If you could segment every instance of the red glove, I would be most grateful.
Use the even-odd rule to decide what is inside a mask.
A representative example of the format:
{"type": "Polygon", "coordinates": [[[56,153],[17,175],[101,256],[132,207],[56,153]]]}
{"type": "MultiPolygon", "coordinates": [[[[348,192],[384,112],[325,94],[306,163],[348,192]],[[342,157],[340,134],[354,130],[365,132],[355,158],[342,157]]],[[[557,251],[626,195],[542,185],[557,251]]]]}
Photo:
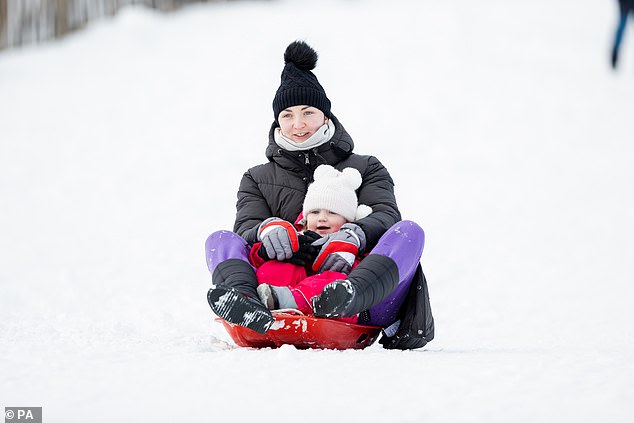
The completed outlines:
{"type": "Polygon", "coordinates": [[[358,225],[351,223],[345,223],[339,231],[328,235],[312,243],[314,247],[322,247],[312,267],[313,271],[320,273],[329,270],[345,273],[349,273],[356,257],[365,247],[366,242],[365,235],[362,230],[358,225]]]}
{"type": "Polygon", "coordinates": [[[261,223],[258,230],[258,238],[262,243],[269,258],[281,261],[290,259],[293,255],[293,253],[299,251],[299,244],[298,235],[293,225],[289,222],[272,216],[261,223]]]}

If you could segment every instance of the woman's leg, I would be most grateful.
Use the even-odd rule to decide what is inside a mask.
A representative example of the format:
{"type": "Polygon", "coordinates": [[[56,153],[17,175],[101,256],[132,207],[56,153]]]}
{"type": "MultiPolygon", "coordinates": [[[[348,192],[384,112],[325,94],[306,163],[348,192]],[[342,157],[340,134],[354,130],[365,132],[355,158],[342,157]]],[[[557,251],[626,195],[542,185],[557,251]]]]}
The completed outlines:
{"type": "Polygon", "coordinates": [[[230,231],[223,230],[212,233],[207,239],[205,245],[206,259],[208,268],[212,276],[212,283],[217,286],[227,286],[232,287],[243,293],[252,297],[257,297],[256,289],[257,285],[255,270],[249,262],[249,245],[242,237],[230,231]]]}
{"type": "Polygon", "coordinates": [[[312,301],[315,315],[324,317],[349,316],[367,310],[369,313],[362,313],[358,322],[386,327],[395,321],[421,257],[424,245],[424,231],[413,221],[401,221],[394,225],[384,234],[371,252],[349,275],[347,280],[334,282],[325,287],[321,294],[312,301]]]}
{"type": "Polygon", "coordinates": [[[229,231],[217,231],[210,235],[206,241],[205,246],[207,264],[212,276],[212,282],[215,286],[208,291],[207,298],[209,304],[216,315],[229,322],[249,328],[260,333],[265,333],[274,321],[270,311],[259,301],[256,289],[257,283],[255,271],[248,261],[249,247],[246,241],[238,235],[229,231]]]}
{"type": "Polygon", "coordinates": [[[396,224],[385,233],[371,253],[391,258],[396,263],[398,270],[398,282],[395,288],[381,301],[368,309],[369,315],[364,317],[366,324],[386,327],[397,320],[398,313],[407,295],[412,280],[421,258],[424,246],[425,237],[423,229],[413,221],[403,221],[396,224]]]}

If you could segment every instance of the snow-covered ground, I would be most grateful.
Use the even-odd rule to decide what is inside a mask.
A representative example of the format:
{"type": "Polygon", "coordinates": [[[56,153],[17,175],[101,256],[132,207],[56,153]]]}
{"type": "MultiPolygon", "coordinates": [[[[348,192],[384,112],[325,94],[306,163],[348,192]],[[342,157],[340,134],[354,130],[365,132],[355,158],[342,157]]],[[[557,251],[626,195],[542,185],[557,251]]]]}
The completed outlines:
{"type": "Polygon", "coordinates": [[[44,422],[182,421],[427,422],[630,422],[634,416],[634,28],[626,33],[619,72],[608,68],[608,54],[616,18],[616,2],[599,0],[510,2],[499,0],[286,1],[197,5],[168,16],[134,7],[59,42],[0,53],[0,406],[43,406],[44,422]],[[392,173],[404,218],[418,221],[427,233],[424,257],[438,337],[421,351],[385,351],[377,344],[363,351],[248,350],[236,348],[213,317],[204,298],[211,281],[204,261],[203,240],[214,230],[232,228],[238,179],[248,167],[263,162],[273,95],[279,83],[284,47],[297,38],[306,40],[321,53],[316,72],[333,103],[333,111],[355,138],[358,153],[377,155],[392,173]]]}

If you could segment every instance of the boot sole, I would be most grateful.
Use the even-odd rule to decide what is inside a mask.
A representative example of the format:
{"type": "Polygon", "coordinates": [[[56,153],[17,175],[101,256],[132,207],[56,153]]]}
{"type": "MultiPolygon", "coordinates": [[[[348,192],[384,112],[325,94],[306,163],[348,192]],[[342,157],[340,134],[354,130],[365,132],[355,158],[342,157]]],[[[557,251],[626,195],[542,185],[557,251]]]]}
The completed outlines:
{"type": "Polygon", "coordinates": [[[231,323],[251,329],[258,333],[262,334],[266,333],[275,320],[269,310],[263,305],[256,302],[257,300],[250,299],[233,288],[217,287],[209,290],[207,296],[208,302],[213,312],[219,317],[231,323]]]}
{"type": "Polygon", "coordinates": [[[344,312],[353,300],[353,292],[349,282],[348,285],[341,283],[333,283],[326,285],[320,294],[312,299],[312,303],[314,315],[318,317],[344,317],[344,312]]]}

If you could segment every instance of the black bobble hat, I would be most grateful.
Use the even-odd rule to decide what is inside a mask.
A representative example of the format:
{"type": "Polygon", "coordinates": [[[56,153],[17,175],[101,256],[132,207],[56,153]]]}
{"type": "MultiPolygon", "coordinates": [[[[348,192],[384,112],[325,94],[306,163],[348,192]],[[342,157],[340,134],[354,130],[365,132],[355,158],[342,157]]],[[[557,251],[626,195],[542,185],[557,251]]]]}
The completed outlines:
{"type": "Polygon", "coordinates": [[[311,72],[315,67],[317,62],[318,56],[315,50],[302,41],[294,41],[287,48],[284,54],[285,66],[281,75],[281,84],[277,91],[273,100],[274,119],[277,120],[280,112],[289,107],[300,105],[308,105],[316,108],[323,112],[328,118],[331,118],[331,103],[315,75],[311,72]]]}

